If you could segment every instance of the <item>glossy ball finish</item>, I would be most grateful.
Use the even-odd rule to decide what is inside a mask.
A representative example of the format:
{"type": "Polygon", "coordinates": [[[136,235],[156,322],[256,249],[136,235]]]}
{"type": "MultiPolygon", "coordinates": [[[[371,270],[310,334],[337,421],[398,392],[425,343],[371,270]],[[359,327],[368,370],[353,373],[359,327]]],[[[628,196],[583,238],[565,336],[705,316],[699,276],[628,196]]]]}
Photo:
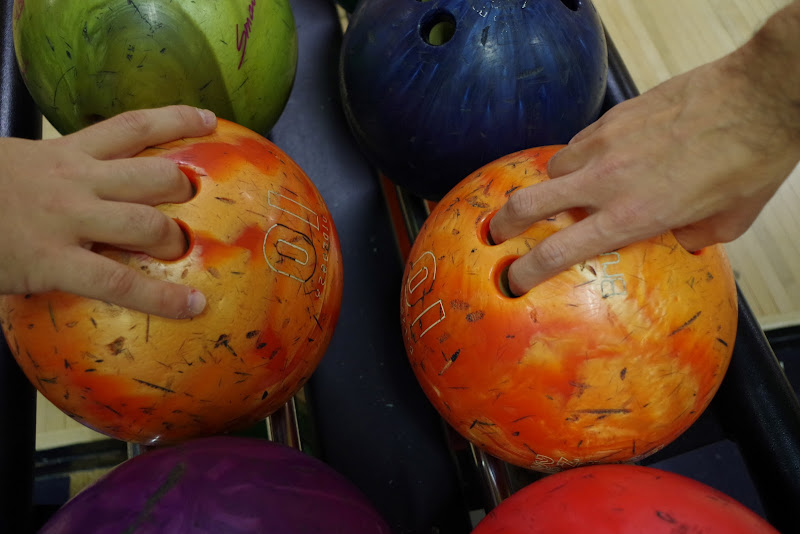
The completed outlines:
{"type": "Polygon", "coordinates": [[[472,534],[573,534],[577,532],[591,532],[595,534],[674,534],[678,533],[717,534],[777,534],[777,530],[750,509],[716,489],[684,476],[654,468],[630,465],[604,465],[584,467],[550,475],[518,491],[489,513],[477,526],[472,534]]]}
{"type": "Polygon", "coordinates": [[[207,309],[191,320],[167,319],[60,292],[0,297],[0,321],[12,352],[26,375],[45,397],[73,418],[102,433],[126,441],[148,444],[166,443],[248,427],[282,406],[314,372],[329,344],[339,315],[343,283],[340,244],[331,216],[319,192],[304,171],[273,143],[245,128],[220,119],[217,131],[210,136],[180,140],[145,150],[140,156],[170,158],[196,183],[197,195],[187,203],[159,205],[160,210],[184,224],[191,243],[187,254],[174,261],[160,261],[147,255],[106,248],[101,253],[151,276],[197,288],[207,296],[207,309]]]}
{"type": "Polygon", "coordinates": [[[20,70],[33,99],[46,117],[60,133],[67,134],[100,120],[132,109],[153,108],[171,104],[185,104],[213,110],[218,116],[231,120],[266,135],[278,120],[287,102],[294,80],[298,54],[295,21],[288,1],[222,0],[213,1],[117,0],[15,0],[13,15],[14,44],[20,70]]]}
{"type": "Polygon", "coordinates": [[[126,532],[141,534],[181,533],[236,534],[271,533],[290,534],[335,533],[390,534],[389,528],[362,493],[344,477],[319,460],[291,448],[266,441],[247,438],[213,437],[144,453],[121,464],[65,504],[41,530],[39,534],[106,534],[126,532]]]}
{"type": "Polygon", "coordinates": [[[340,88],[344,109],[353,133],[371,162],[391,180],[424,198],[437,199],[479,167],[503,155],[530,147],[565,142],[599,116],[607,84],[607,51],[602,24],[593,4],[587,0],[430,0],[363,0],[355,10],[344,35],[340,63],[340,88]]]}
{"type": "Polygon", "coordinates": [[[425,393],[449,424],[472,442],[510,463],[544,472],[588,463],[633,462],[657,451],[685,431],[707,407],[723,379],[731,357],[737,327],[737,295],[732,271],[722,246],[709,247],[695,255],[684,250],[670,233],[609,252],[573,267],[543,283],[517,299],[507,295],[503,279],[505,268],[550,234],[579,220],[584,214],[576,209],[536,223],[528,231],[497,246],[487,239],[489,220],[515,190],[547,179],[546,164],[559,147],[546,147],[514,153],[482,167],[452,190],[431,212],[413,246],[402,283],[401,312],[404,343],[411,365],[425,393]]]}

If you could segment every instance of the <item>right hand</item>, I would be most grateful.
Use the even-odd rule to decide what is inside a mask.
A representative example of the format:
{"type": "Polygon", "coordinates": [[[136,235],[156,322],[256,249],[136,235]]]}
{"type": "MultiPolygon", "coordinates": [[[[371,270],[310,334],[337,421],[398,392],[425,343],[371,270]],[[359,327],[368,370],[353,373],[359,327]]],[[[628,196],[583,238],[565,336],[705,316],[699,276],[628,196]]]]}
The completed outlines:
{"type": "Polygon", "coordinates": [[[549,180],[516,191],[489,223],[492,239],[499,243],[518,235],[536,222],[571,208],[583,208],[588,217],[549,236],[512,264],[509,270],[509,289],[518,296],[561,271],[590,258],[669,231],[689,251],[735,239],[747,229],[800,160],[800,52],[800,2],[795,2],[778,14],[751,42],[736,52],[667,81],[640,96],[619,104],[576,136],[549,161],[549,180]]]}

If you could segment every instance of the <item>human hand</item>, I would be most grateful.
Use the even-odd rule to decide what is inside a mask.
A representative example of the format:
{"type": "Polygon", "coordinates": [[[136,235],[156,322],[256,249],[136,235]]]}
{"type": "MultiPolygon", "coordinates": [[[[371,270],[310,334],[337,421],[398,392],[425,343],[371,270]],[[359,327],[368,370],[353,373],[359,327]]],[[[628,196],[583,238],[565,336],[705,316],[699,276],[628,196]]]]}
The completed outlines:
{"type": "Polygon", "coordinates": [[[508,275],[511,292],[519,295],[561,271],[590,258],[671,230],[681,245],[691,252],[715,243],[732,241],[746,230],[800,159],[800,131],[796,107],[762,87],[744,53],[736,53],[667,81],[636,98],[619,104],[576,136],[549,161],[550,180],[517,191],[489,222],[492,239],[499,243],[516,236],[536,222],[571,208],[584,208],[587,217],[549,237],[511,265],[508,275]]]}
{"type": "Polygon", "coordinates": [[[9,138],[0,141],[0,294],[23,294],[59,290],[101,300],[147,313],[172,318],[189,318],[201,312],[206,304],[203,294],[186,286],[156,280],[90,250],[94,243],[102,243],[168,260],[180,257],[186,250],[186,238],[176,222],[152,206],[162,203],[188,201],[193,193],[191,183],[174,162],[161,157],[132,158],[144,148],[181,138],[208,135],[216,128],[216,118],[212,112],[185,106],[171,106],[165,108],[127,112],[61,138],[35,141],[9,138]]]}

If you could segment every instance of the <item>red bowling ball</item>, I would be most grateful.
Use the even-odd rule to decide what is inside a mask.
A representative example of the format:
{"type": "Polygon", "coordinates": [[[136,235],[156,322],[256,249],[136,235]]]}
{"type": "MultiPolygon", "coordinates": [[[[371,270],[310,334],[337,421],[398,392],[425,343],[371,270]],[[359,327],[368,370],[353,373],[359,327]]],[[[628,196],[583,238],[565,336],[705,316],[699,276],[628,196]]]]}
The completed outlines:
{"type": "Polygon", "coordinates": [[[603,465],[584,467],[550,475],[522,489],[504,501],[479,523],[472,534],[572,534],[581,533],[604,534],[779,534],[772,526],[754,512],[730,497],[706,485],[686,477],[654,468],[630,465],[603,465]]]}

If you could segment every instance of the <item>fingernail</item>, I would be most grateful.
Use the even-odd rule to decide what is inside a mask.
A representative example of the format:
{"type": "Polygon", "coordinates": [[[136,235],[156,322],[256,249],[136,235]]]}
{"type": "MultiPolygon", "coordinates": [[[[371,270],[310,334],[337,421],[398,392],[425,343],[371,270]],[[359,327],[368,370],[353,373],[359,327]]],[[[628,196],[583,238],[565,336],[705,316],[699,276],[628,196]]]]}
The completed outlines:
{"type": "Polygon", "coordinates": [[[187,303],[189,312],[191,317],[198,315],[205,309],[206,305],[206,299],[204,295],[200,292],[196,290],[192,290],[188,297],[187,303]]]}
{"type": "Polygon", "coordinates": [[[209,127],[213,127],[216,126],[217,120],[216,115],[211,110],[198,108],[198,112],[199,112],[202,118],[204,124],[209,127]]]}

